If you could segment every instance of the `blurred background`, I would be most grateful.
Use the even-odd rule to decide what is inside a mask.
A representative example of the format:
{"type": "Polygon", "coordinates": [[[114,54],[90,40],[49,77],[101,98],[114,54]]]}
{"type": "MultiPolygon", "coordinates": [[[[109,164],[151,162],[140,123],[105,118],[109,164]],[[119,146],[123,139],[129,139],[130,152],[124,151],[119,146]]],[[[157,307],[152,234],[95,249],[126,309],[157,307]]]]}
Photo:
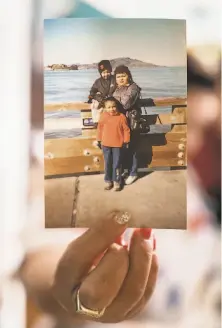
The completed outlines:
{"type": "MultiPolygon", "coordinates": [[[[164,0],[157,0],[152,3],[146,0],[115,0],[109,1],[95,0],[75,1],[71,0],[19,1],[9,0],[0,4],[0,30],[2,74],[0,78],[3,115],[0,141],[3,141],[3,154],[1,163],[0,208],[3,214],[1,236],[0,294],[1,298],[0,327],[7,328],[53,328],[58,327],[69,328],[42,313],[27,297],[22,285],[12,277],[24,257],[26,252],[57,241],[63,243],[73,239],[73,230],[44,230],[44,183],[43,156],[44,142],[43,119],[43,75],[42,48],[43,19],[64,17],[175,18],[187,19],[188,85],[188,157],[189,163],[188,170],[187,197],[188,231],[155,230],[160,267],[158,284],[151,301],[141,315],[130,322],[122,322],[116,327],[146,327],[219,328],[221,323],[221,296],[220,292],[221,276],[220,232],[221,212],[221,107],[220,101],[221,85],[221,69],[220,12],[219,1],[195,0],[168,1],[166,8],[164,0]]],[[[83,230],[75,229],[75,235],[81,234],[83,230]]],[[[100,326],[88,323],[89,328],[100,326]]]]}

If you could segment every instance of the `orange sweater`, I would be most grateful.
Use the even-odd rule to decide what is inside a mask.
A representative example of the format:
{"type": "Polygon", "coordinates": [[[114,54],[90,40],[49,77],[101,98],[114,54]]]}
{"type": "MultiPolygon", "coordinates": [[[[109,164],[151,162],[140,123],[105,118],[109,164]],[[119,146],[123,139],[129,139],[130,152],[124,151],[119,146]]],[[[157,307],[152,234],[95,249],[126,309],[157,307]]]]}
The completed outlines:
{"type": "Polygon", "coordinates": [[[101,116],[98,124],[97,133],[97,140],[100,141],[103,146],[112,147],[122,147],[124,142],[125,143],[129,143],[130,139],[130,130],[128,126],[126,118],[123,114],[119,113],[118,114],[113,116],[106,112],[104,112],[101,116]]]}

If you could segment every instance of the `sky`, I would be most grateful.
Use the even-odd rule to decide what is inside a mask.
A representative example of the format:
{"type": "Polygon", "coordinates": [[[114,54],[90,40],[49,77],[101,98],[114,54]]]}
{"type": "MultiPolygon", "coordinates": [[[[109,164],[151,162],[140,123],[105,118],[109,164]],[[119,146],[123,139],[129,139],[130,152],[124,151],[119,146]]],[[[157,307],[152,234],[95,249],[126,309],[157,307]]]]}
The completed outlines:
{"type": "Polygon", "coordinates": [[[107,19],[61,18],[59,19],[48,19],[44,20],[44,66],[57,63],[60,64],[87,64],[96,63],[103,59],[111,59],[119,57],[128,57],[159,65],[170,66],[186,66],[186,25],[185,20],[151,19],[107,19]]]}

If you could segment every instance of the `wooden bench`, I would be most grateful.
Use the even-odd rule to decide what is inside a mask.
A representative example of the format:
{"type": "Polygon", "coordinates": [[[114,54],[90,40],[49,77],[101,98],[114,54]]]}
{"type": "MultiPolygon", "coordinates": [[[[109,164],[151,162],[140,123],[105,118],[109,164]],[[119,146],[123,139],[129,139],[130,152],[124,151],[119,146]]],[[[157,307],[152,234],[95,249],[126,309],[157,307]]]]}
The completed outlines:
{"type": "MultiPolygon", "coordinates": [[[[186,151],[187,129],[187,112],[186,99],[176,98],[164,98],[160,99],[143,99],[143,116],[150,127],[150,133],[141,136],[138,147],[139,153],[139,171],[152,171],[152,174],[147,174],[131,186],[125,187],[120,193],[104,192],[103,187],[103,175],[104,165],[102,151],[96,146],[96,129],[92,125],[90,105],[86,103],[77,103],[46,105],[45,112],[79,111],[79,117],[71,120],[64,118],[68,124],[69,129],[78,128],[80,133],[78,137],[69,136],[58,138],[58,134],[54,139],[46,137],[45,142],[45,226],[49,228],[62,227],[89,227],[96,221],[104,218],[113,208],[125,210],[126,204],[133,217],[131,227],[147,226],[153,228],[167,228],[182,229],[186,228],[186,170],[187,160],[186,151]]],[[[50,125],[50,119],[45,119],[45,132],[57,128],[57,124],[64,119],[55,119],[54,124],[50,125]]]]}

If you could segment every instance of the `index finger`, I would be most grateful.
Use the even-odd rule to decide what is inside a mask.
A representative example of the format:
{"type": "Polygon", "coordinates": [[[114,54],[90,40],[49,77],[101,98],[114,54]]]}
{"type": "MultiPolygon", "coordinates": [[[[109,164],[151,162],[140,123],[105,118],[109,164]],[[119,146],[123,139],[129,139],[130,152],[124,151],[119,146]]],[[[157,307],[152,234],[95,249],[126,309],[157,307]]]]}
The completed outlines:
{"type": "Polygon", "coordinates": [[[87,230],[84,234],[73,241],[69,245],[60,260],[57,267],[53,284],[53,290],[54,294],[61,305],[63,304],[66,309],[70,308],[71,295],[73,290],[83,279],[88,273],[95,259],[100,255],[105,252],[108,247],[124,232],[130,219],[130,214],[127,212],[116,212],[111,213],[105,220],[99,220],[97,224],[87,230]]]}

